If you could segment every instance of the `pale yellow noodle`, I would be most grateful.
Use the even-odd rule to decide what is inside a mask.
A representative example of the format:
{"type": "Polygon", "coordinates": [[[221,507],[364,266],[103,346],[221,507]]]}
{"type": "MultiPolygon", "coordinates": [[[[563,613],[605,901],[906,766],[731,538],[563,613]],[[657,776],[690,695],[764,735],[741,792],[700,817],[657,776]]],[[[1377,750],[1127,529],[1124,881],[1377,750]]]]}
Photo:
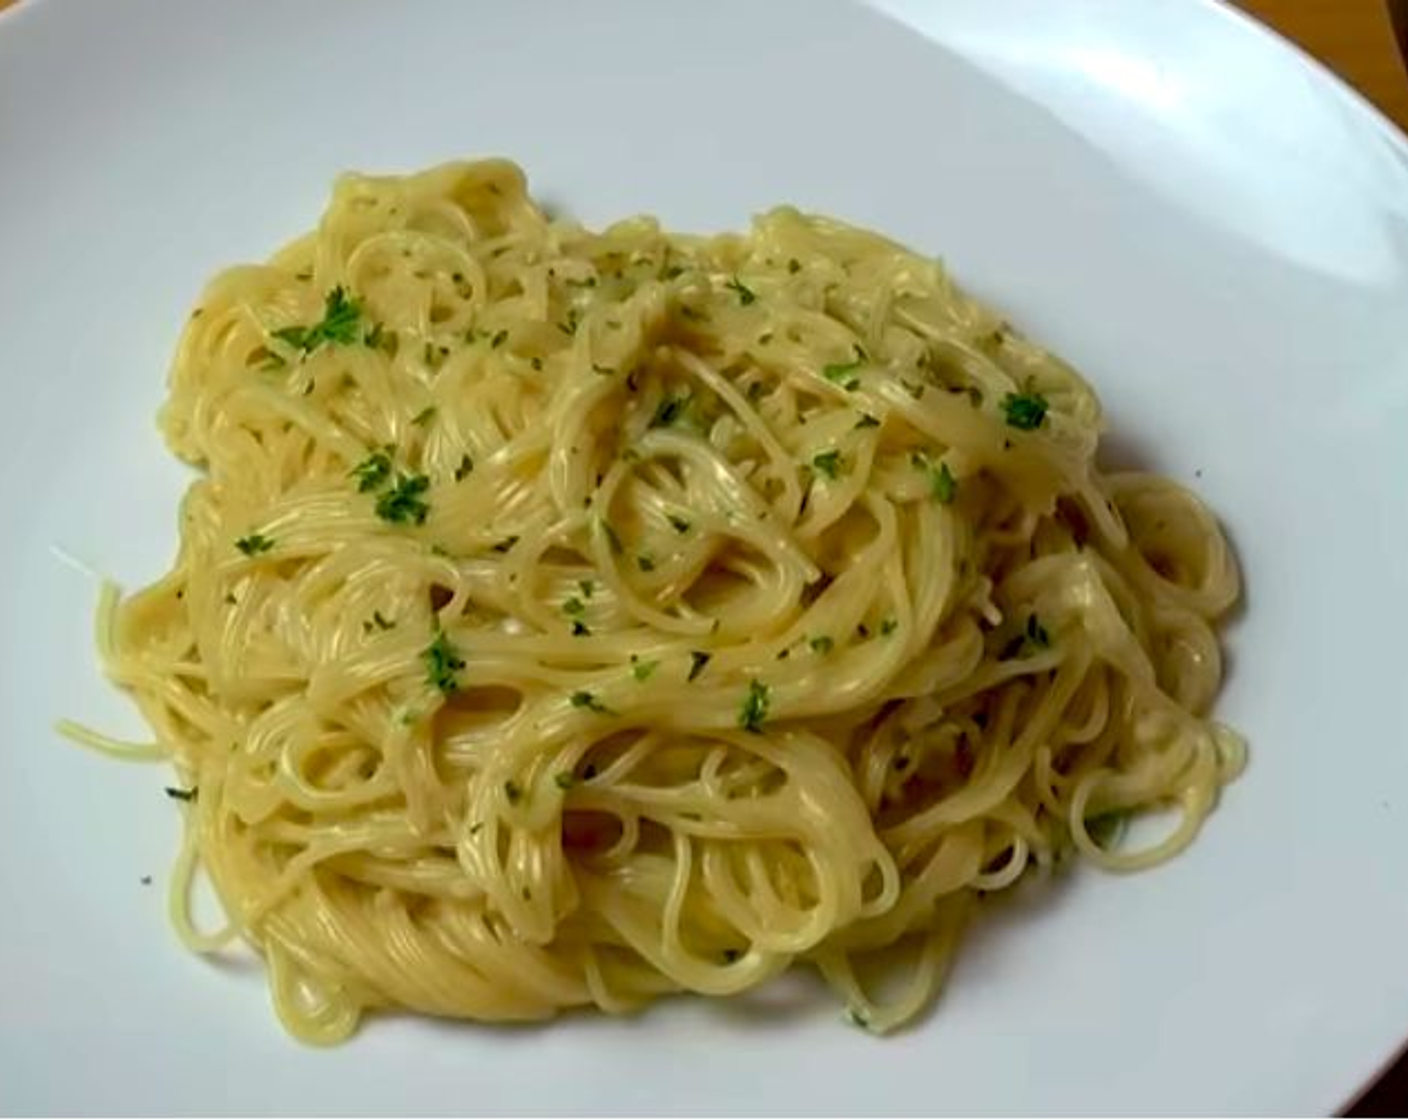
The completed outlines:
{"type": "MultiPolygon", "coordinates": [[[[1106,868],[1141,868],[1186,846],[1246,757],[1242,740],[1207,717],[1222,671],[1215,623],[1238,598],[1238,572],[1213,515],[1169,479],[1097,470],[1100,405],[1082,378],[955,287],[937,263],[863,230],[781,207],[740,236],[677,237],[641,217],[596,233],[544,216],[512,163],[454,163],[406,178],[343,177],[318,228],[261,265],[232,268],[209,285],[182,338],[161,423],[171,447],[203,472],[183,503],[179,558],[160,582],[102,611],[100,651],[192,788],[172,902],[185,941],[210,951],[238,933],[265,955],[279,1016],[300,1038],[331,1042],[353,1031],[365,1009],[389,1007],[486,1020],[540,1019],[577,1004],[623,1013],[668,991],[737,994],[802,959],[817,964],[860,1022],[882,1031],[919,1014],[939,987],[974,903],[1073,848],[1106,868]],[[1168,837],[1143,852],[1109,840],[1109,816],[1168,806],[1180,815],[1168,837]],[[201,934],[190,917],[191,882],[203,867],[228,914],[229,929],[201,934]]],[[[86,743],[125,758],[155,753],[71,727],[86,743]]]]}

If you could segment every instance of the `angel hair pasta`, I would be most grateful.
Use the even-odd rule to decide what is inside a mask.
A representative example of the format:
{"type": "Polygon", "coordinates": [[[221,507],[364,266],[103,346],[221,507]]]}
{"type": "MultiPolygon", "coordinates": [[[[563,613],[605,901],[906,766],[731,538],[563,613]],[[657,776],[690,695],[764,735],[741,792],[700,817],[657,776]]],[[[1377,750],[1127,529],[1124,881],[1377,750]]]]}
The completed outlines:
{"type": "Polygon", "coordinates": [[[456,163],[406,177],[342,177],[318,228],[261,265],[233,267],[210,283],[181,340],[160,425],[172,449],[200,470],[181,507],[179,556],[165,577],[104,610],[101,639],[106,669],[137,701],[181,779],[187,837],[172,890],[177,923],[189,944],[209,951],[241,937],[263,954],[279,1014],[297,1036],[322,1042],[347,1036],[367,1009],[389,1007],[489,1021],[539,1019],[580,1004],[622,1012],[666,993],[738,994],[801,960],[815,964],[859,1021],[881,1032],[916,1015],[936,992],[975,901],[1072,850],[1105,868],[1142,868],[1185,847],[1244,760],[1242,741],[1207,715],[1222,673],[1215,624],[1238,596],[1238,573],[1213,515],[1171,480],[1096,468],[1101,408],[1082,378],[956,287],[939,264],[872,233],[783,206],[740,235],[680,237],[641,217],[596,232],[546,216],[514,164],[456,163]],[[1165,838],[1137,850],[1109,839],[1111,815],[1173,807],[1178,823],[1165,838]],[[195,869],[205,868],[229,919],[217,932],[198,932],[186,905],[195,869]],[[871,984],[876,964],[899,970],[900,983],[871,984]]]}

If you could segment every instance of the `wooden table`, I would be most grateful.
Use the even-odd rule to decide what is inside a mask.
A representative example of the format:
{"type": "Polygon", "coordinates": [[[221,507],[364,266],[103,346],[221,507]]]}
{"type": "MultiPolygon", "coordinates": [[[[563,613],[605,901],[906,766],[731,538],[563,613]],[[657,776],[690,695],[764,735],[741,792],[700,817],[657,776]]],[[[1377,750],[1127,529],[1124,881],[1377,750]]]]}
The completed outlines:
{"type": "MultiPolygon", "coordinates": [[[[1408,78],[1399,44],[1408,51],[1408,0],[1237,0],[1238,5],[1292,40],[1348,81],[1401,127],[1408,131],[1408,78]]],[[[1386,1116],[1408,1112],[1408,1055],[1355,1106],[1351,1116],[1386,1116]]],[[[0,0],[1,10],[16,0],[0,0]]]]}
{"type": "MultiPolygon", "coordinates": [[[[1395,21],[1400,41],[1408,48],[1408,0],[1238,0],[1238,5],[1297,43],[1347,80],[1404,129],[1408,131],[1408,81],[1402,55],[1395,42],[1395,21]]],[[[1408,1097],[1404,1097],[1404,1107],[1408,1109],[1408,1097]]]]}

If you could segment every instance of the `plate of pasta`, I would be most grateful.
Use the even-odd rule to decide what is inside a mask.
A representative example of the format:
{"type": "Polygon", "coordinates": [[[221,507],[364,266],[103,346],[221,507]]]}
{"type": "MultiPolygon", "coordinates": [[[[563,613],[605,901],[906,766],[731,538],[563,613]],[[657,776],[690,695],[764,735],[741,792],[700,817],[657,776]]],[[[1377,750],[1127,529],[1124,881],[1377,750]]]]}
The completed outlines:
{"type": "Polygon", "coordinates": [[[1344,1106],[1408,1033],[1408,989],[1392,981],[1408,918],[1399,854],[1408,840],[1408,713],[1398,635],[1408,621],[1405,336],[1408,147],[1351,93],[1281,44],[1216,4],[921,4],[504,6],[64,4],[29,1],[0,17],[0,223],[6,452],[4,886],[12,905],[0,959],[0,1084],[24,1110],[597,1113],[1327,1111],[1344,1106]],[[58,61],[85,69],[83,88],[54,85],[58,61]]]}

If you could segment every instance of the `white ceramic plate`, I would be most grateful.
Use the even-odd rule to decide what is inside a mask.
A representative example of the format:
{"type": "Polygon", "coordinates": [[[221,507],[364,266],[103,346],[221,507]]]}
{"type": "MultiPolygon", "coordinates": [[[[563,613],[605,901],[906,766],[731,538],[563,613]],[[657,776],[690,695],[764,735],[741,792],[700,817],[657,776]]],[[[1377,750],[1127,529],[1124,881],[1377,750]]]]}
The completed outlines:
{"type": "Polygon", "coordinates": [[[0,1106],[18,1110],[420,1112],[616,1111],[1323,1112],[1339,1107],[1389,1057],[1408,1024],[1408,269],[1408,146],[1345,88],[1243,19],[1201,0],[889,0],[886,12],[838,3],[544,3],[26,0],[0,19],[0,495],[5,545],[0,562],[0,1106]],[[184,478],[152,427],[177,329],[207,275],[228,262],[257,258],[312,223],[339,169],[411,169],[452,157],[491,152],[521,160],[541,194],[592,222],[650,209],[675,228],[726,229],[780,199],[845,216],[946,256],[962,278],[1087,371],[1110,407],[1119,453],[1193,482],[1226,518],[1246,569],[1249,605],[1230,633],[1233,672],[1220,710],[1250,735],[1254,760],[1190,853],[1157,872],[1119,879],[1087,873],[975,930],[938,1010],[916,1029],[881,1042],[844,1027],[834,1008],[795,981],[742,1004],[679,999],[628,1022],[583,1016],[541,1028],[502,1030],[378,1018],[345,1048],[316,1052],[291,1043],[273,1020],[258,970],[189,958],[167,930],[160,887],[177,835],[160,769],[122,768],[65,745],[49,729],[60,714],[137,733],[133,712],[99,683],[88,641],[94,581],[57,560],[53,545],[133,586],[166,567],[184,478]]]}

